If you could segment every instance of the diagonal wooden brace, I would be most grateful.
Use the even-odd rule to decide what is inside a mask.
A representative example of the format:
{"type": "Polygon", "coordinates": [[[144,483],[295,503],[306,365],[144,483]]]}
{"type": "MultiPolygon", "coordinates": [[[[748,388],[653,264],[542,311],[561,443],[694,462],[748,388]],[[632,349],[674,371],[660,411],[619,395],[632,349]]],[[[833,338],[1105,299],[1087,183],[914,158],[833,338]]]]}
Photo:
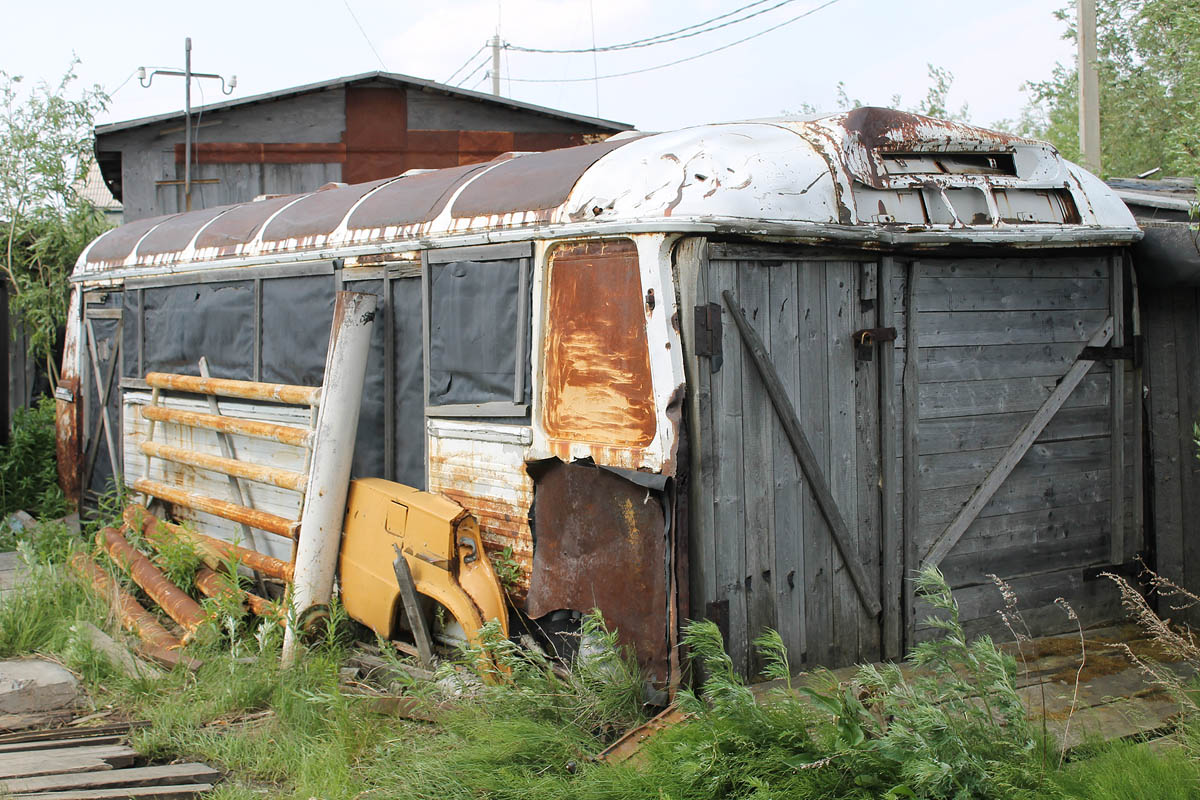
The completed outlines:
{"type": "Polygon", "coordinates": [[[876,618],[881,612],[881,604],[876,590],[849,546],[850,534],[847,524],[838,507],[793,406],[760,337],[750,324],[729,290],[723,290],[722,296],[732,315],[738,330],[767,391],[769,398],[800,464],[830,530],[832,537],[860,600],[865,608],[876,618]]]}
{"type": "MultiPolygon", "coordinates": [[[[939,564],[962,537],[1080,382],[1095,362],[1081,356],[1074,363],[1055,389],[1018,434],[1014,441],[981,483],[955,518],[932,545],[921,562],[922,566],[939,564]]],[[[1113,335],[1114,319],[1110,316],[1088,342],[1086,347],[1099,347],[1105,345],[1113,335]]],[[[1121,447],[1120,441],[1114,441],[1112,447],[1121,447]]]]}

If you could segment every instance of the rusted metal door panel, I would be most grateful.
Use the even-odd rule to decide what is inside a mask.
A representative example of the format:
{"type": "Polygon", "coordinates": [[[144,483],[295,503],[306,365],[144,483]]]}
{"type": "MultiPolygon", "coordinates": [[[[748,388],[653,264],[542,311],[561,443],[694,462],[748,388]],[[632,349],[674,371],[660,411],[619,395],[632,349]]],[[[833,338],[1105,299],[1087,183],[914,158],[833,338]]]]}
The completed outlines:
{"type": "Polygon", "coordinates": [[[669,616],[668,580],[670,555],[662,494],[595,465],[551,460],[529,467],[536,483],[533,513],[536,542],[533,558],[534,575],[527,601],[527,611],[533,619],[563,608],[581,611],[600,610],[610,628],[617,630],[622,641],[632,645],[648,680],[657,685],[665,685],[668,678],[669,616]]]}
{"type": "Polygon", "coordinates": [[[794,665],[840,665],[879,658],[880,622],[858,595],[820,504],[802,470],[761,378],[721,297],[729,290],[765,348],[812,449],[835,504],[850,532],[844,547],[857,562],[875,594],[879,585],[881,508],[878,357],[868,348],[855,347],[854,331],[878,327],[873,265],[854,261],[817,260],[781,253],[779,258],[725,250],[702,270],[696,305],[717,304],[725,320],[705,327],[721,342],[709,342],[711,354],[698,359],[700,474],[694,501],[712,508],[695,513],[693,525],[705,527],[692,541],[713,540],[701,549],[712,553],[705,580],[693,583],[693,609],[722,623],[729,651],[740,671],[753,676],[763,666],[751,643],[766,627],[780,631],[794,665]]]}

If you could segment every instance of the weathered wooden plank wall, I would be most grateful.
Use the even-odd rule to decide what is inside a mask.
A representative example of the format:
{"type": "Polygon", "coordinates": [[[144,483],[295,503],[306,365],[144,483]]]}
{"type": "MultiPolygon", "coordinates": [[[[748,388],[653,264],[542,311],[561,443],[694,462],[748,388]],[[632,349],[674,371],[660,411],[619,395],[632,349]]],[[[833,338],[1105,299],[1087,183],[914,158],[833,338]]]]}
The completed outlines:
{"type": "MultiPolygon", "coordinates": [[[[751,640],[767,626],[779,631],[796,666],[874,660],[882,654],[879,622],[861,603],[824,517],[764,387],[727,310],[723,310],[720,368],[713,372],[713,358],[691,360],[697,395],[698,476],[692,534],[693,564],[709,551],[715,559],[710,579],[707,564],[693,566],[693,608],[717,619],[726,632],[730,655],[741,670],[754,675],[762,666],[752,647],[751,640]]],[[[825,258],[802,260],[796,250],[771,252],[723,248],[699,270],[695,303],[722,303],[721,291],[728,289],[761,339],[807,437],[838,508],[851,530],[847,546],[878,592],[881,571],[880,536],[883,512],[880,485],[879,358],[856,360],[852,333],[879,324],[876,262],[825,258]]]]}
{"type": "MultiPolygon", "coordinates": [[[[1200,586],[1200,463],[1193,437],[1193,425],[1200,416],[1200,290],[1181,287],[1166,289],[1143,288],[1140,293],[1145,349],[1145,380],[1147,387],[1148,441],[1153,472],[1147,481],[1153,530],[1156,568],[1162,575],[1194,591],[1200,586]]],[[[1169,612],[1174,619],[1200,625],[1200,608],[1169,612]]]]}
{"type": "MultiPolygon", "coordinates": [[[[909,327],[909,269],[896,269],[890,288],[898,331],[893,370],[897,393],[903,393],[906,364],[919,364],[906,427],[916,429],[907,451],[916,462],[903,472],[917,492],[906,496],[919,520],[911,526],[912,552],[923,555],[956,515],[1079,355],[1080,349],[1111,313],[1110,259],[1098,257],[922,259],[911,296],[917,324],[909,327]],[[919,357],[912,360],[907,335],[917,336],[919,357]]],[[[1133,425],[1116,425],[1123,456],[1115,459],[1111,446],[1115,422],[1131,418],[1132,376],[1124,381],[1121,415],[1110,410],[1110,367],[1100,361],[1090,371],[941,564],[972,632],[1004,633],[996,612],[1003,604],[989,573],[1013,582],[1029,625],[1038,632],[1065,630],[1074,625],[1052,603],[1064,596],[1088,621],[1119,617],[1111,585],[1091,578],[1087,568],[1110,563],[1113,507],[1122,507],[1126,537],[1120,546],[1131,553],[1142,545],[1130,512],[1134,462],[1133,425]],[[1114,464],[1120,464],[1123,503],[1114,503],[1111,479],[1114,464]]],[[[910,625],[923,615],[924,609],[910,610],[910,625]]]]}

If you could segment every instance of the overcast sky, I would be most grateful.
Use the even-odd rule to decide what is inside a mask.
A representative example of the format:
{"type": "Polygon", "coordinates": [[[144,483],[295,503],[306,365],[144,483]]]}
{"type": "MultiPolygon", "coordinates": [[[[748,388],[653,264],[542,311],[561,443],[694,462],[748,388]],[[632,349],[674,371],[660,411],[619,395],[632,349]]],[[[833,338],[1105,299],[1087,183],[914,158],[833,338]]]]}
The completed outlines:
{"type": "MultiPolygon", "coordinates": [[[[0,69],[33,80],[57,80],[74,53],[80,60],[80,77],[113,93],[112,106],[100,121],[118,121],[182,108],[182,80],[162,77],[146,90],[131,75],[137,66],[182,67],[184,36],[193,38],[193,70],[238,75],[237,98],[380,68],[443,82],[499,28],[502,39],[515,45],[552,49],[612,45],[679,29],[743,6],[750,0],[451,0],[418,3],[380,0],[208,0],[204,3],[15,1],[9,0],[0,29],[0,69]]],[[[969,0],[837,0],[812,14],[752,40],[685,63],[633,76],[594,81],[590,78],[668,63],[734,42],[819,7],[826,0],[792,0],[757,17],[719,30],[657,46],[597,54],[555,55],[504,52],[502,93],[515,99],[659,130],[712,121],[775,116],[807,105],[835,110],[838,82],[843,80],[851,97],[882,105],[899,93],[905,106],[917,103],[929,85],[927,63],[949,69],[955,76],[951,105],[969,104],[972,121],[985,125],[1018,115],[1025,102],[1021,83],[1048,77],[1056,61],[1073,62],[1073,47],[1061,39],[1062,25],[1052,15],[1062,0],[1010,0],[1004,4],[969,0]],[[575,83],[531,83],[516,79],[588,78],[575,83]]],[[[194,103],[223,101],[218,82],[204,81],[193,91],[194,103]]],[[[489,92],[484,67],[463,85],[489,92]]],[[[750,10],[769,9],[783,0],[772,0],[750,10]]],[[[485,57],[471,59],[467,72],[485,57]]]]}

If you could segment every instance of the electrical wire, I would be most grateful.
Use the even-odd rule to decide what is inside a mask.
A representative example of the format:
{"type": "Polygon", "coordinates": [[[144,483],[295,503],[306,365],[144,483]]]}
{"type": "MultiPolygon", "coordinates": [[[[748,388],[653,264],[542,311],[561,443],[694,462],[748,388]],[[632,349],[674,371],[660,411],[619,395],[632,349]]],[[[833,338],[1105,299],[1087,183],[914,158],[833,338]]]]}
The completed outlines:
{"type": "Polygon", "coordinates": [[[487,65],[490,61],[491,56],[489,55],[479,62],[479,63],[474,70],[459,81],[455,86],[460,87],[478,73],[480,69],[487,65]]]}
{"type": "Polygon", "coordinates": [[[722,51],[757,38],[784,27],[818,12],[840,1],[841,0],[828,0],[822,4],[803,13],[756,33],[721,46],[707,50],[691,56],[655,66],[599,76],[575,78],[543,79],[509,78],[512,82],[527,83],[572,83],[623,77],[646,73],[688,62],[722,51]]]}
{"type": "Polygon", "coordinates": [[[464,69],[489,45],[486,41],[481,47],[465,60],[461,66],[457,69],[446,79],[441,83],[448,84],[464,69]]]}
{"type": "Polygon", "coordinates": [[[371,41],[365,30],[362,26],[350,5],[348,0],[343,0],[344,5],[358,28],[365,41],[385,72],[389,70],[371,41]]]}
{"type": "Polygon", "coordinates": [[[114,90],[105,92],[105,93],[110,99],[126,85],[134,76],[138,72],[135,68],[114,90]]]}
{"type": "Polygon", "coordinates": [[[712,23],[737,14],[755,6],[761,5],[770,0],[755,0],[757,1],[724,14],[684,28],[650,37],[619,44],[598,47],[594,45],[590,48],[560,49],[532,48],[506,43],[505,48],[523,52],[550,54],[565,54],[595,52],[608,52],[654,46],[692,37],[724,28],[765,14],[792,3],[797,0],[783,0],[767,8],[758,10],[739,18],[708,27],[712,23]]]}

